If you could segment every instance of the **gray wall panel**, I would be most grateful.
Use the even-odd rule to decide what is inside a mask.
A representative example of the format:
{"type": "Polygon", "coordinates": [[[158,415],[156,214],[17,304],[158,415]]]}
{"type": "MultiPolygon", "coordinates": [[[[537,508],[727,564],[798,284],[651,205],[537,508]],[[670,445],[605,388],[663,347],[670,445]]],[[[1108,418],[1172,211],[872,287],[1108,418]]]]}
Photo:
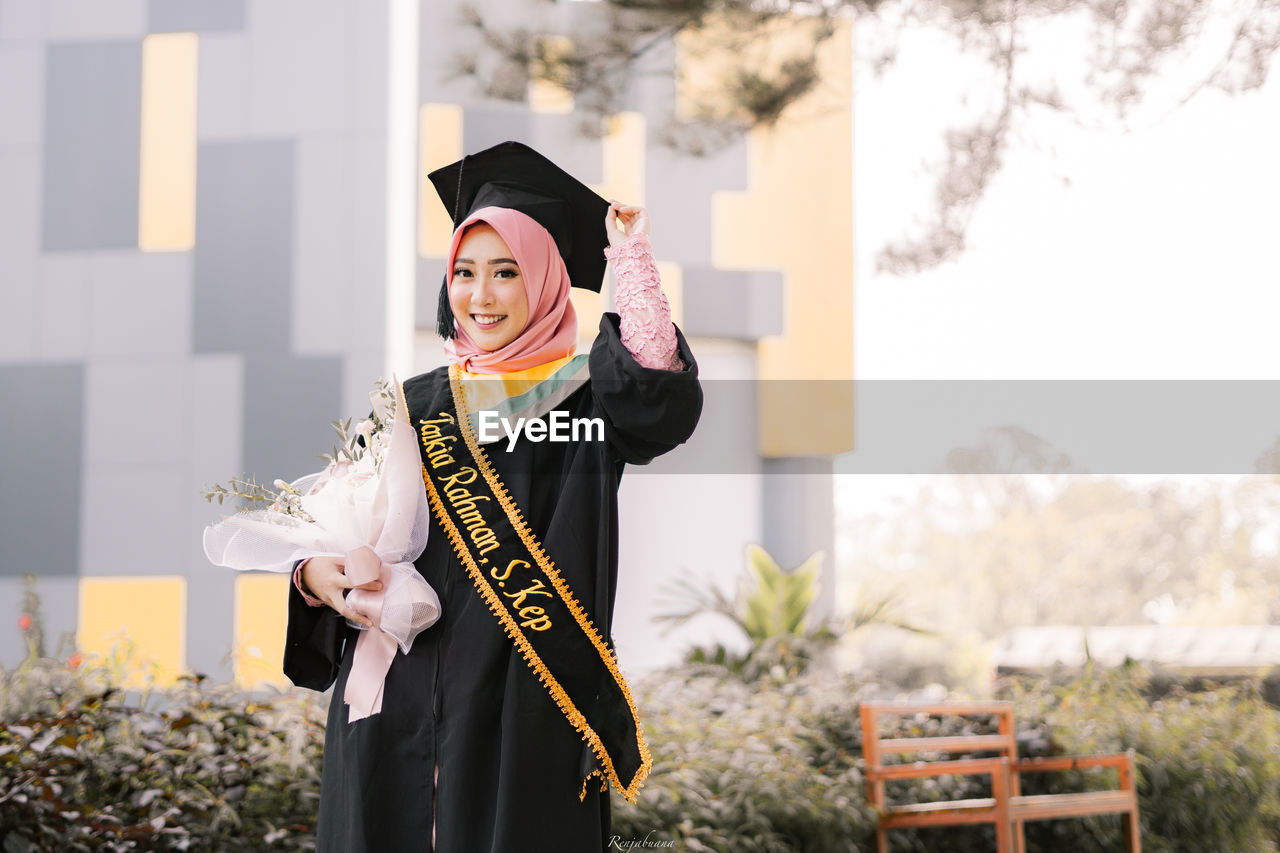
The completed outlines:
{"type": "MultiPolygon", "coordinates": [[[[532,115],[524,104],[511,104],[492,107],[467,107],[464,114],[463,139],[463,152],[474,153],[509,140],[519,141],[537,148],[531,135],[533,122],[532,115]]],[[[554,160],[558,158],[556,152],[543,151],[554,160]]]]}
{"type": "Polygon", "coordinates": [[[436,328],[439,294],[445,271],[444,258],[421,258],[417,260],[415,314],[416,328],[433,332],[436,328]]]}
{"type": "Polygon", "coordinates": [[[245,142],[214,142],[201,144],[198,151],[197,242],[194,254],[193,349],[198,352],[288,353],[292,318],[290,302],[293,275],[294,143],[273,140],[245,142]]]}
{"type": "MultiPolygon", "coordinates": [[[[81,574],[88,576],[128,576],[171,575],[180,573],[186,561],[189,517],[187,510],[188,482],[183,465],[163,465],[93,466],[85,471],[80,558],[81,574]]],[[[145,447],[149,431],[143,429],[135,435],[134,442],[145,447]]],[[[172,411],[169,406],[157,403],[156,412],[172,411]]]]}
{"type": "Polygon", "coordinates": [[[387,155],[385,138],[362,134],[353,136],[346,147],[345,172],[348,176],[346,212],[343,228],[344,238],[349,243],[348,270],[346,285],[350,309],[347,340],[343,343],[351,350],[385,347],[387,332],[387,155]]]}
{"type": "Polygon", "coordinates": [[[216,355],[193,358],[188,364],[188,387],[193,390],[189,398],[187,429],[187,523],[186,562],[188,575],[210,571],[225,572],[230,570],[211,566],[203,550],[202,533],[205,526],[217,522],[223,513],[232,511],[230,507],[206,501],[200,493],[205,487],[242,473],[243,365],[239,355],[216,355]]]}
{"type": "Polygon", "coordinates": [[[0,0],[0,39],[41,39],[45,36],[47,25],[44,0],[0,0]]]}
{"type": "Polygon", "coordinates": [[[713,154],[701,157],[680,153],[654,140],[652,128],[647,153],[647,205],[651,213],[655,239],[663,258],[680,262],[710,265],[712,256],[712,211],[713,193],[721,191],[741,191],[747,189],[747,152],[745,142],[740,140],[713,154]]]}
{"type": "Polygon", "coordinates": [[[388,125],[387,99],[390,15],[390,0],[360,0],[359,11],[349,15],[346,35],[350,65],[347,79],[348,119],[347,126],[349,130],[377,132],[380,140],[388,125]]]}
{"type": "Polygon", "coordinates": [[[200,36],[198,52],[198,80],[197,85],[198,111],[197,134],[199,142],[250,137],[249,92],[253,84],[249,37],[241,34],[220,33],[200,36]]]}
{"type": "Polygon", "coordinates": [[[529,113],[530,125],[528,143],[536,150],[546,153],[559,165],[581,181],[588,184],[599,184],[604,180],[603,163],[603,145],[600,139],[587,137],[581,131],[582,116],[578,114],[560,115],[529,113]]]}
{"type": "Polygon", "coordinates": [[[232,651],[234,616],[234,586],[236,574],[235,570],[218,567],[209,572],[188,576],[188,608],[186,624],[186,665],[189,672],[204,674],[218,681],[229,680],[233,675],[229,657],[232,651]]]}
{"type": "Polygon", "coordinates": [[[140,37],[145,32],[146,14],[146,0],[43,0],[48,15],[48,38],[61,40],[129,37],[140,37]]]}
{"type": "MultiPolygon", "coordinates": [[[[23,585],[20,577],[0,577],[0,601],[7,602],[0,619],[0,666],[12,668],[27,656],[22,634],[15,622],[18,615],[17,608],[22,599],[23,585]]],[[[4,1],[0,0],[0,9],[4,1]]]]}
{"type": "Polygon", "coordinates": [[[247,93],[253,134],[260,136],[277,136],[319,132],[341,132],[347,129],[346,91],[350,71],[346,5],[350,0],[258,0],[251,9],[249,35],[253,84],[247,93]]]}
{"type": "MultiPolygon", "coordinates": [[[[35,585],[35,592],[39,599],[38,616],[43,627],[45,654],[64,659],[74,650],[74,636],[78,611],[79,581],[74,577],[62,577],[40,574],[35,585]]],[[[22,577],[0,577],[0,601],[6,604],[0,623],[0,666],[15,667],[27,657],[28,651],[25,640],[16,623],[24,600],[26,588],[22,577]]]]}
{"type": "MultiPolygon", "coordinates": [[[[429,8],[423,3],[419,21],[419,100],[424,103],[445,103],[462,104],[473,103],[482,99],[475,81],[457,74],[458,57],[476,54],[480,39],[469,31],[465,31],[457,25],[465,0],[437,0],[429,8]]],[[[486,7],[485,14],[493,14],[486,7]]]]}
{"type": "Polygon", "coordinates": [[[43,122],[45,61],[43,46],[35,41],[6,44],[0,43],[0,79],[6,82],[0,86],[0,134],[0,144],[39,144],[42,138],[43,122]],[[21,81],[18,85],[10,81],[21,81]]]}
{"type": "MultiPolygon", "coordinates": [[[[348,353],[343,364],[343,390],[340,410],[344,417],[362,418],[367,415],[371,407],[369,396],[375,380],[380,377],[390,378],[387,372],[385,354],[380,346],[348,353]]],[[[402,382],[412,376],[412,370],[409,375],[396,377],[402,382]]]]}
{"type": "Polygon", "coordinates": [[[245,472],[268,484],[275,478],[290,480],[320,470],[325,463],[316,456],[330,450],[335,441],[329,422],[348,415],[342,411],[342,357],[311,357],[252,356],[245,359],[244,386],[243,464],[245,472]]]}
{"type": "Polygon", "coordinates": [[[191,255],[186,252],[128,252],[96,252],[91,259],[89,270],[91,289],[90,351],[93,356],[150,355],[183,356],[190,351],[191,319],[191,255]]]}
{"type": "Polygon", "coordinates": [[[35,571],[43,575],[64,575],[78,572],[82,483],[82,435],[85,377],[82,365],[40,365],[0,366],[0,477],[0,576],[13,576],[35,571]]]}
{"type": "Polygon", "coordinates": [[[782,334],[784,330],[784,287],[782,273],[763,271],[731,271],[687,264],[683,269],[683,331],[691,336],[722,337],[753,341],[765,336],[782,334]]]}
{"type": "Polygon", "coordinates": [[[177,466],[185,462],[186,442],[181,426],[189,395],[186,386],[187,373],[182,359],[141,356],[129,359],[115,358],[90,360],[85,375],[85,416],[89,430],[83,443],[86,466],[93,469],[106,468],[121,470],[138,467],[177,466]]]}
{"type": "Polygon", "coordinates": [[[39,181],[40,150],[35,146],[0,146],[0,205],[0,296],[5,307],[0,312],[0,362],[26,361],[34,355],[36,347],[34,324],[37,307],[39,181]]]}
{"type": "Polygon", "coordinates": [[[37,315],[35,324],[37,353],[40,359],[54,361],[72,361],[87,357],[90,344],[91,305],[90,260],[86,254],[78,253],[44,255],[40,262],[37,315]]]}
{"type": "Polygon", "coordinates": [[[348,222],[349,206],[342,201],[349,197],[345,150],[348,141],[338,136],[301,137],[296,145],[296,179],[294,245],[295,281],[292,298],[292,331],[293,351],[297,354],[330,354],[344,345],[351,327],[351,307],[363,294],[357,294],[352,284],[348,222]]]}
{"type": "Polygon", "coordinates": [[[71,250],[134,247],[137,243],[140,125],[141,55],[139,41],[74,44],[54,44],[48,48],[46,62],[43,245],[46,250],[71,250]]]}
{"type": "Polygon", "coordinates": [[[817,550],[825,552],[818,595],[814,603],[815,617],[821,618],[830,615],[834,606],[834,498],[833,459],[813,457],[784,457],[764,459],[764,487],[762,491],[763,545],[784,569],[797,566],[817,550]]]}
{"type": "Polygon", "coordinates": [[[214,2],[207,0],[150,0],[148,10],[148,27],[151,32],[207,31],[214,30],[242,30],[246,23],[246,0],[218,0],[214,2]]]}

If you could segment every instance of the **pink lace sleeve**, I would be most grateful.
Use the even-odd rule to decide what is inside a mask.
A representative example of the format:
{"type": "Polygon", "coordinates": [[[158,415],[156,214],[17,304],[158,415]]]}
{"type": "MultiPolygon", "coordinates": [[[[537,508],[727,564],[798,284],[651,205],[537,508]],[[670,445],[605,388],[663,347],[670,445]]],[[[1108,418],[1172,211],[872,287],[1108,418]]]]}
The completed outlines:
{"type": "Polygon", "coordinates": [[[616,287],[615,300],[620,317],[621,342],[640,365],[647,368],[675,371],[685,370],[685,366],[677,351],[677,341],[667,298],[661,289],[661,283],[647,234],[636,234],[627,238],[617,246],[605,248],[605,255],[614,265],[616,287]]]}

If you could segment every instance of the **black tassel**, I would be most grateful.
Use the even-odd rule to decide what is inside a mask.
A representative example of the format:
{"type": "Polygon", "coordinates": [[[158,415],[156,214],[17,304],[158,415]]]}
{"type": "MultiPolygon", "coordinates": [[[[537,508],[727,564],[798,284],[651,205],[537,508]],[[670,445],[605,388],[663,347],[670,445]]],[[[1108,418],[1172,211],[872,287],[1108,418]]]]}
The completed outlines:
{"type": "Polygon", "coordinates": [[[439,295],[437,319],[437,333],[447,341],[456,337],[456,326],[449,300],[448,287],[448,278],[447,273],[443,280],[439,295]]]}

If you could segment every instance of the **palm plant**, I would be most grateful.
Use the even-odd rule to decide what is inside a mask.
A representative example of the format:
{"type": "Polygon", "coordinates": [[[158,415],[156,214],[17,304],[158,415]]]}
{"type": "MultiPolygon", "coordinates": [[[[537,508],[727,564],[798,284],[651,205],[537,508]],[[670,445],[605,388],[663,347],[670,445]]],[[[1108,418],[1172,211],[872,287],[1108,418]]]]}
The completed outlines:
{"type": "Polygon", "coordinates": [[[717,614],[731,621],[749,641],[746,652],[734,652],[722,643],[692,648],[685,658],[688,663],[707,663],[723,666],[749,681],[766,675],[790,677],[803,671],[823,654],[844,634],[872,624],[888,625],[919,633],[924,631],[896,617],[891,597],[872,599],[860,595],[857,607],[848,616],[816,621],[811,611],[820,589],[820,574],[824,553],[818,550],[795,568],[785,569],[762,547],[753,543],[746,547],[746,575],[732,596],[713,583],[698,583],[683,579],[669,586],[664,595],[673,608],[653,618],[674,628],[704,614],[717,614]]]}

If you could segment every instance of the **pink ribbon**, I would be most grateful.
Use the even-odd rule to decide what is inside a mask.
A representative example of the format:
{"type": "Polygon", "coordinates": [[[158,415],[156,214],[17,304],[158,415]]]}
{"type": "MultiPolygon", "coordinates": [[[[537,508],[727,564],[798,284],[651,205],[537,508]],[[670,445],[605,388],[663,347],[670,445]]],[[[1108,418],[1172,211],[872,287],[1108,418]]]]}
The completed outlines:
{"type": "Polygon", "coordinates": [[[346,553],[345,574],[355,584],[360,586],[376,580],[382,581],[383,589],[378,591],[350,589],[346,597],[348,604],[373,622],[373,627],[363,631],[358,638],[343,699],[349,707],[349,723],[381,712],[384,681],[398,648],[397,640],[381,629],[381,621],[384,593],[390,581],[391,567],[366,545],[346,553]]]}

